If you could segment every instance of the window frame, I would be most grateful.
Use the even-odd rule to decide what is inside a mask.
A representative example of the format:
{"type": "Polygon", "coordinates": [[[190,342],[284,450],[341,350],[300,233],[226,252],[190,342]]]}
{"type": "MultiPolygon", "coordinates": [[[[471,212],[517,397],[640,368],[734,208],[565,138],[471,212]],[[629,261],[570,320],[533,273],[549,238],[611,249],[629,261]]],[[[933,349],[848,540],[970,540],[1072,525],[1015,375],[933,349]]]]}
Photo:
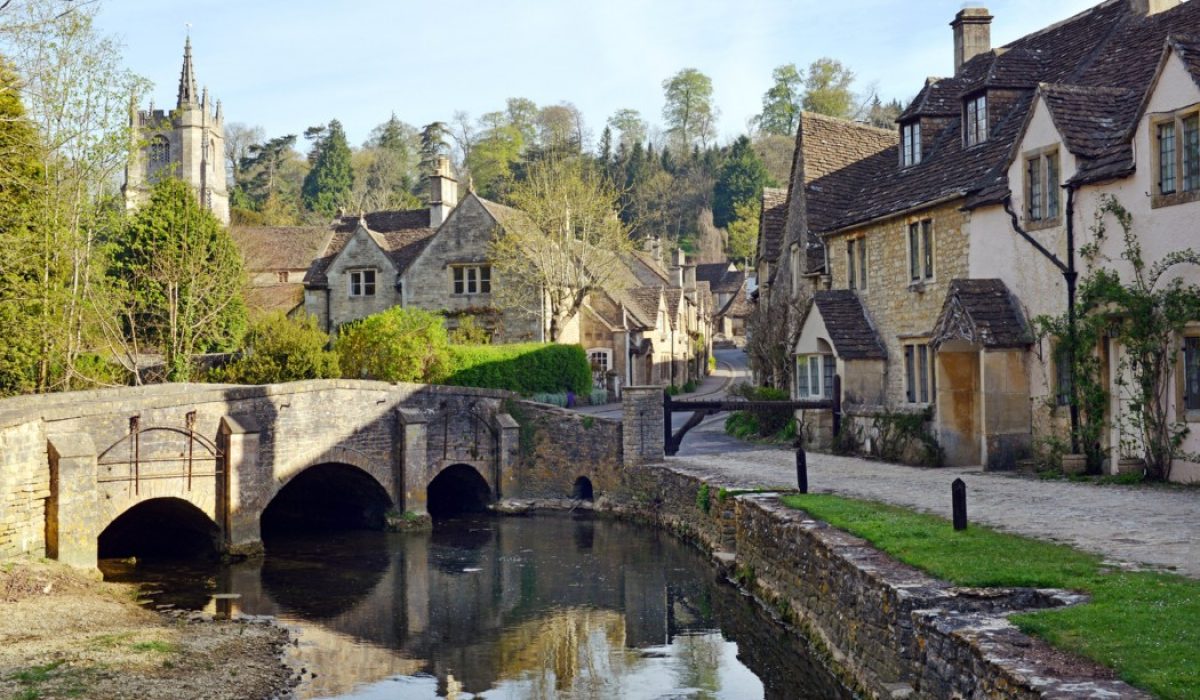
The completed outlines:
{"type": "Polygon", "coordinates": [[[918,340],[909,339],[902,346],[904,362],[905,392],[905,402],[914,405],[932,405],[936,403],[936,383],[935,352],[928,339],[918,340]]]}
{"type": "Polygon", "coordinates": [[[1177,388],[1176,403],[1179,419],[1191,423],[1200,422],[1200,327],[1190,326],[1180,335],[1177,374],[1177,388]],[[1192,347],[1190,351],[1193,356],[1193,367],[1194,377],[1188,377],[1189,344],[1192,347]]]}
{"type": "Polygon", "coordinates": [[[593,372],[598,371],[605,373],[613,369],[613,354],[611,348],[596,347],[587,350],[589,364],[593,372]],[[596,360],[596,356],[600,356],[604,359],[602,367],[598,367],[596,360]]]}
{"type": "Polygon", "coordinates": [[[793,392],[797,400],[814,399],[823,400],[832,399],[833,383],[833,378],[836,374],[836,356],[829,353],[795,355],[793,386],[793,392]]]}
{"type": "Polygon", "coordinates": [[[451,265],[450,279],[451,294],[455,296],[475,296],[491,293],[491,265],[484,263],[479,264],[471,264],[451,265]]]}
{"type": "Polygon", "coordinates": [[[906,252],[908,272],[908,286],[915,287],[934,282],[936,278],[936,233],[932,218],[910,220],[906,225],[906,252]]]}
{"type": "Polygon", "coordinates": [[[866,237],[862,235],[847,238],[847,289],[866,292],[869,288],[868,260],[869,256],[865,243],[866,237]]]}
{"type": "Polygon", "coordinates": [[[1070,406],[1074,393],[1074,385],[1072,363],[1068,346],[1064,343],[1057,343],[1052,350],[1052,362],[1054,377],[1052,387],[1054,391],[1054,405],[1062,407],[1070,406]]]}
{"type": "Polygon", "coordinates": [[[1027,228],[1034,230],[1058,225],[1061,221],[1061,198],[1060,191],[1061,165],[1059,147],[1055,145],[1030,151],[1024,154],[1024,191],[1025,195],[1024,212],[1027,228]]]}
{"type": "Polygon", "coordinates": [[[900,152],[902,168],[908,168],[919,164],[922,160],[921,125],[919,119],[901,125],[901,147],[900,152]]]}
{"type": "Polygon", "coordinates": [[[349,298],[355,299],[372,297],[376,296],[378,285],[378,276],[376,268],[355,268],[346,270],[348,285],[347,289],[349,298]]]}
{"type": "Polygon", "coordinates": [[[987,142],[989,137],[989,122],[987,108],[987,92],[985,91],[966,98],[964,102],[963,125],[963,139],[964,147],[970,148],[987,142]]]}
{"type": "Polygon", "coordinates": [[[1200,200],[1200,105],[1193,105],[1176,111],[1152,116],[1150,123],[1149,136],[1151,143],[1152,172],[1156,178],[1152,188],[1151,207],[1155,208],[1200,200]]]}

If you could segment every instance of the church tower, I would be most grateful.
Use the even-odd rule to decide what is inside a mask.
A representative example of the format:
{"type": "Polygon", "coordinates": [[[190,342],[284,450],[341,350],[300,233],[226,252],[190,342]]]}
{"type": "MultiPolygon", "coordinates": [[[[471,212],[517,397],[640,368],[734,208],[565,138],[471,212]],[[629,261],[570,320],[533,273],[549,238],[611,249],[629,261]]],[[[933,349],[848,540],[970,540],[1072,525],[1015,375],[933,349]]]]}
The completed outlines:
{"type": "Polygon", "coordinates": [[[199,94],[192,63],[190,36],[186,41],[175,109],[170,112],[154,109],[153,102],[148,110],[136,110],[131,107],[131,124],[136,144],[126,172],[125,196],[127,209],[135,209],[148,200],[150,189],[157,178],[176,176],[191,186],[201,204],[227,225],[230,219],[229,201],[226,183],[224,144],[224,124],[221,102],[211,104],[207,88],[199,94]]]}

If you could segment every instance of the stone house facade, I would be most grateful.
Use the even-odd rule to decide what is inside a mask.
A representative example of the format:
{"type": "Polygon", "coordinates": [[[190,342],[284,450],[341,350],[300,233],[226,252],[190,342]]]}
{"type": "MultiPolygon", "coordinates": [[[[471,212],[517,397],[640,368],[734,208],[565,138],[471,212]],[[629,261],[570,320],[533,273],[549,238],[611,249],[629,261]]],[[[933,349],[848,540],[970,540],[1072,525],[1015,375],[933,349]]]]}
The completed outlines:
{"type": "MultiPolygon", "coordinates": [[[[990,46],[990,14],[980,7],[963,10],[954,18],[954,77],[928,80],[898,121],[895,144],[814,178],[805,167],[806,122],[801,124],[786,210],[791,246],[760,241],[760,271],[769,270],[775,298],[782,277],[796,269],[803,236],[820,241],[825,265],[807,265],[825,276],[818,284],[856,298],[864,315],[826,314],[822,303],[809,303],[796,351],[798,367],[823,369],[811,356],[826,354],[840,370],[850,363],[839,357],[836,336],[870,328],[887,354],[877,381],[882,402],[891,409],[926,411],[951,463],[1007,468],[1034,449],[1036,437],[1063,427],[1062,382],[1051,341],[1035,337],[1030,318],[1066,313],[1066,268],[1085,273],[1079,252],[1104,195],[1116,196],[1132,214],[1147,259],[1153,262],[1190,242],[1200,177],[1200,118],[1191,106],[1200,102],[1196,35],[1200,35],[1200,5],[1169,0],[1110,0],[994,51],[990,46]]],[[[1200,396],[1200,342],[1185,333],[1177,347],[1179,379],[1169,400],[1187,421],[1200,396]]],[[[1096,351],[1114,369],[1121,349],[1110,341],[1096,351]]],[[[1196,480],[1198,465],[1178,464],[1175,479],[1196,480]]],[[[1110,236],[1104,255],[1119,261],[1119,241],[1110,236]]],[[[870,394],[860,382],[844,380],[848,393],[870,394]]],[[[853,130],[845,126],[827,145],[834,148],[853,130]]],[[[1115,430],[1105,437],[1115,456],[1120,439],[1115,430]]],[[[1115,398],[1110,412],[1117,417],[1123,408],[1115,398]]],[[[1200,437],[1191,436],[1187,445],[1200,446],[1200,437]]],[[[770,234],[764,207],[764,240],[770,234]]],[[[1198,271],[1180,270],[1193,281],[1198,271]]]]}
{"type": "Polygon", "coordinates": [[[231,221],[225,169],[224,118],[220,101],[211,102],[207,88],[201,93],[198,89],[192,62],[190,36],[186,41],[175,110],[169,111],[153,109],[130,111],[130,126],[135,142],[127,169],[123,192],[127,209],[136,209],[147,201],[153,184],[162,177],[177,177],[190,186],[200,203],[226,225],[231,221]]]}

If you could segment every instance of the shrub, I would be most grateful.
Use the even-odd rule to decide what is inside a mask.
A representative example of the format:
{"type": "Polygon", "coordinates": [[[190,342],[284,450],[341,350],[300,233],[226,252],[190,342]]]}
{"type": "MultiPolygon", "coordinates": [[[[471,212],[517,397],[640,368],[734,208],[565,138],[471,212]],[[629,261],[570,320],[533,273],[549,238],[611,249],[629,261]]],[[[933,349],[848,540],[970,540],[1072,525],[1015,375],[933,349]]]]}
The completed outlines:
{"type": "Polygon", "coordinates": [[[566,407],[567,403],[567,393],[535,393],[530,398],[535,402],[562,407],[566,407]]]}
{"type": "Polygon", "coordinates": [[[592,388],[591,368],[585,350],[577,345],[527,343],[523,344],[456,346],[449,347],[452,369],[444,379],[444,384],[508,390],[526,395],[542,393],[564,393],[570,390],[581,396],[590,395],[592,388]]]}
{"type": "Polygon", "coordinates": [[[279,311],[263,317],[254,322],[245,338],[245,348],[238,358],[224,367],[213,371],[210,376],[216,381],[246,384],[266,384],[301,380],[337,377],[339,373],[338,354],[326,349],[329,339],[319,328],[315,317],[309,315],[294,320],[279,311]]]}
{"type": "Polygon", "coordinates": [[[608,394],[607,390],[601,389],[593,389],[590,394],[589,399],[591,405],[605,405],[608,401],[608,394]]]}
{"type": "Polygon", "coordinates": [[[384,381],[437,382],[446,376],[451,366],[448,337],[440,315],[417,309],[394,307],[383,312],[342,326],[334,347],[340,358],[342,373],[347,378],[374,379],[384,381]]]}
{"type": "Polygon", "coordinates": [[[683,393],[691,393],[695,391],[697,387],[696,382],[692,381],[688,381],[683,385],[682,390],[683,393]]]}

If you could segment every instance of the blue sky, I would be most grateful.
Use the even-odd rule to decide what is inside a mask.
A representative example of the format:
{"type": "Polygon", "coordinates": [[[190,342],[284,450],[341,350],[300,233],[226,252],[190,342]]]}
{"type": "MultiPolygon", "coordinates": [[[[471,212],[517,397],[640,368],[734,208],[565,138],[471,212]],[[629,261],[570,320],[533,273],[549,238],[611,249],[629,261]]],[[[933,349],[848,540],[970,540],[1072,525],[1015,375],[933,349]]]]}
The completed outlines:
{"type": "MultiPolygon", "coordinates": [[[[719,130],[725,141],[745,131],[747,119],[758,112],[774,66],[793,61],[802,67],[820,56],[837,57],[857,72],[860,90],[875,82],[882,97],[909,99],[927,76],[952,73],[952,34],[948,23],[964,4],[961,0],[840,0],[640,0],[500,0],[447,3],[424,0],[107,0],[99,17],[100,28],[124,41],[127,66],[154,81],[156,106],[173,105],[187,22],[191,27],[197,79],[223,101],[227,120],[262,125],[270,136],[301,132],[308,126],[340,118],[355,145],[392,113],[414,125],[448,119],[458,109],[476,116],[502,107],[507,97],[528,97],[540,105],[569,101],[579,106],[596,136],[608,116],[621,107],[637,108],[652,124],[661,122],[662,80],[684,67],[696,67],[713,78],[715,101],[721,111],[719,130]]],[[[1097,0],[991,0],[994,45],[1000,45],[1096,4],[1097,0]]]]}

